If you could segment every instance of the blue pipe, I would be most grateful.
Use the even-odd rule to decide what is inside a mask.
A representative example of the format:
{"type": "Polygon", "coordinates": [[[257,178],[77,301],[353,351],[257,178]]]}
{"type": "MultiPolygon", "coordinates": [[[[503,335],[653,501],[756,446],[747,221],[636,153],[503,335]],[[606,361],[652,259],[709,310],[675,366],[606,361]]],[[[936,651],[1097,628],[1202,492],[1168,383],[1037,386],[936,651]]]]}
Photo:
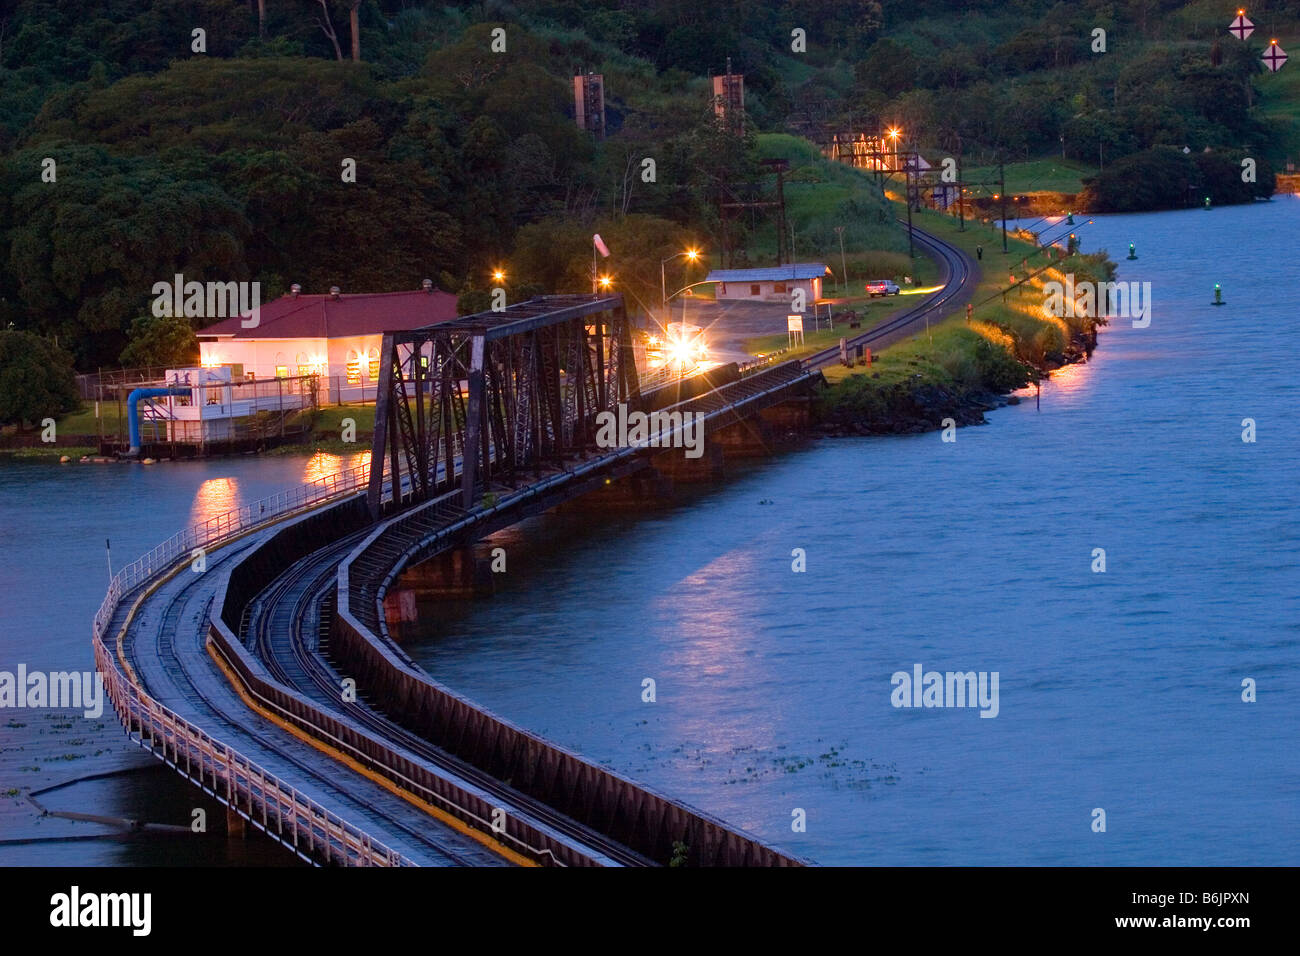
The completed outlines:
{"type": "Polygon", "coordinates": [[[140,421],[137,404],[140,399],[171,395],[191,395],[192,386],[170,386],[168,387],[142,388],[135,389],[128,395],[127,402],[129,437],[130,446],[128,456],[133,457],[139,454],[141,447],[140,421]]]}

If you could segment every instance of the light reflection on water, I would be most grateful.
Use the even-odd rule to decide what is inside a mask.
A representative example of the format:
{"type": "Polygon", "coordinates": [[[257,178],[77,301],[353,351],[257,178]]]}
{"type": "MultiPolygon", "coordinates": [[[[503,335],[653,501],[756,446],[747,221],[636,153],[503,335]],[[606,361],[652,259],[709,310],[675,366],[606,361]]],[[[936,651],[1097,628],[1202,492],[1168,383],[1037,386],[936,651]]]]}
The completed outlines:
{"type": "MultiPolygon", "coordinates": [[[[65,465],[0,460],[0,669],[12,669],[21,661],[32,671],[91,670],[90,624],[108,585],[105,538],[111,542],[114,567],[121,567],[188,525],[300,485],[311,478],[349,465],[365,456],[276,455],[153,464],[65,465]]],[[[0,863],[24,865],[96,865],[285,863],[288,855],[252,835],[246,843],[214,839],[145,838],[32,844],[0,848],[0,863]]],[[[52,794],[46,803],[53,808],[188,826],[192,807],[205,806],[214,831],[221,831],[221,809],[168,769],[92,781],[52,794]]],[[[133,753],[110,712],[104,717],[108,731],[87,733],[75,728],[67,733],[91,741],[85,760],[58,763],[52,778],[61,781],[82,775],[96,748],[133,753]]],[[[31,719],[0,727],[0,746],[39,751],[48,738],[38,736],[48,722],[31,719]]],[[[31,787],[34,776],[16,762],[0,789],[31,787]]]]}
{"type": "Polygon", "coordinates": [[[826,863],[957,864],[1296,864],[1300,859],[1297,655],[1300,651],[1300,534],[1294,498],[1300,439],[1291,425],[1300,395],[1291,357],[1297,312],[1258,291],[1298,285],[1300,202],[1284,196],[1267,206],[1098,219],[1080,235],[1087,249],[1106,245],[1121,259],[1118,279],[1152,282],[1152,324],[1143,330],[1119,319],[1103,332],[1093,363],[1056,372],[1036,410],[1032,393],[946,445],[933,436],[828,440],[767,461],[661,511],[631,517],[552,515],[499,539],[510,555],[510,573],[494,598],[469,605],[421,604],[422,624],[406,632],[405,648],[433,675],[508,718],[792,850],[826,863]],[[926,669],[1000,671],[1000,716],[985,720],[972,710],[898,710],[890,706],[891,674],[920,662],[926,669]],[[1240,701],[1241,680],[1250,675],[1269,690],[1254,706],[1240,701]],[[1213,284],[1230,274],[1226,309],[1210,307],[1213,284]],[[1091,810],[1100,805],[1109,815],[1107,834],[1091,832],[1091,810]],[[1276,245],[1270,257],[1243,255],[1261,235],[1276,245]],[[1241,420],[1260,422],[1257,444],[1241,442],[1241,420]],[[792,809],[807,811],[808,833],[791,833],[792,809]],[[806,549],[807,573],[791,573],[793,548],[806,549]],[[1098,547],[1107,551],[1106,574],[1089,570],[1098,547]],[[657,702],[642,702],[644,678],[656,680],[657,702]],[[1131,240],[1143,258],[1122,261],[1131,240]]]}

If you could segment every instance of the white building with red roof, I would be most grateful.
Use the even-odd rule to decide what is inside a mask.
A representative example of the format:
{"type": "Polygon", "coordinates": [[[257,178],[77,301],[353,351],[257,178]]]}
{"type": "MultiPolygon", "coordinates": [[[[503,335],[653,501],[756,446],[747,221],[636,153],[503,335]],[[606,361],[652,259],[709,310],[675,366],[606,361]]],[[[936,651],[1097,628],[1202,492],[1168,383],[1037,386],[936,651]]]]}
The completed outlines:
{"type": "Polygon", "coordinates": [[[242,327],[247,316],[236,316],[205,327],[197,333],[203,367],[231,366],[245,379],[283,378],[315,374],[321,376],[321,402],[374,400],[379,373],[382,332],[414,329],[457,318],[457,296],[434,288],[431,280],[425,280],[423,290],[367,294],[343,294],[335,287],[328,294],[306,295],[295,283],[293,291],[260,307],[258,324],[251,328],[242,327]]]}

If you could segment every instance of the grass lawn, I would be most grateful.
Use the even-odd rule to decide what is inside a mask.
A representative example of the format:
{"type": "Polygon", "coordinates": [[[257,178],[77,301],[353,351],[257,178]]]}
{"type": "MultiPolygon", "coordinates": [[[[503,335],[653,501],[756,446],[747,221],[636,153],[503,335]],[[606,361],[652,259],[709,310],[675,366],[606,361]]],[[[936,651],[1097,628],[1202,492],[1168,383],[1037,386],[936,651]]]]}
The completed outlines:
{"type": "MultiPolygon", "coordinates": [[[[95,402],[84,403],[80,411],[68,414],[57,421],[57,432],[69,435],[98,435],[100,428],[95,415],[95,402]]],[[[119,423],[117,402],[105,402],[100,404],[100,410],[103,420],[102,427],[105,435],[116,435],[119,423]]],[[[123,402],[122,409],[121,428],[126,429],[126,406],[123,402]]]]}
{"type": "MultiPolygon", "coordinates": [[[[835,328],[807,329],[804,336],[805,344],[785,353],[784,358],[798,358],[837,344],[840,338],[857,334],[875,327],[887,319],[919,304],[924,298],[915,296],[900,296],[868,299],[851,306],[858,314],[862,323],[861,329],[849,329],[847,320],[839,317],[838,310],[844,307],[836,306],[835,328]]],[[[746,350],[756,355],[769,353],[785,349],[788,341],[788,335],[774,334],[746,340],[744,346],[746,350]]]]}
{"type": "Polygon", "coordinates": [[[914,224],[975,256],[977,245],[985,249],[974,303],[973,324],[967,327],[964,307],[934,322],[928,336],[923,332],[876,353],[871,368],[832,366],[823,371],[827,381],[833,385],[853,379],[848,386],[863,385],[877,393],[908,381],[949,385],[978,380],[976,354],[989,343],[1010,351],[1014,336],[1022,352],[1060,348],[1067,333],[1058,323],[1041,314],[1041,276],[1032,287],[1018,285],[1004,303],[1001,295],[1013,267],[1020,276],[1022,260],[1028,260],[1031,271],[1048,263],[1043,251],[1031,243],[1008,236],[1008,253],[1001,252],[1001,231],[968,222],[963,232],[955,218],[925,210],[914,214],[914,224]]]}
{"type": "MultiPolygon", "coordinates": [[[[1263,72],[1258,78],[1259,94],[1258,105],[1262,116],[1280,129],[1278,139],[1285,156],[1300,164],[1300,70],[1295,69],[1300,60],[1300,35],[1284,35],[1277,37],[1280,46],[1291,58],[1285,66],[1276,73],[1263,72]]],[[[1280,166],[1276,171],[1280,173],[1285,172],[1285,166],[1280,166]]],[[[1254,37],[1261,36],[1258,28],[1254,37]]],[[[1273,37],[1266,37],[1264,43],[1273,37]]]]}
{"type": "Polygon", "coordinates": [[[319,435],[328,435],[339,436],[342,432],[344,419],[352,419],[358,436],[373,434],[376,407],[373,403],[364,405],[329,406],[319,409],[316,415],[314,426],[314,432],[319,435]]]}
{"type": "MultiPolygon", "coordinates": [[[[1096,174],[1098,170],[1095,166],[1073,160],[1056,157],[1015,163],[1005,164],[1006,187],[1009,194],[1018,194],[1037,191],[1069,193],[1077,193],[1083,189],[1082,179],[1096,174]]],[[[997,182],[999,170],[997,166],[962,168],[962,178],[968,182],[980,181],[987,184],[997,182]]],[[[990,192],[996,192],[996,186],[988,186],[990,192]]]]}

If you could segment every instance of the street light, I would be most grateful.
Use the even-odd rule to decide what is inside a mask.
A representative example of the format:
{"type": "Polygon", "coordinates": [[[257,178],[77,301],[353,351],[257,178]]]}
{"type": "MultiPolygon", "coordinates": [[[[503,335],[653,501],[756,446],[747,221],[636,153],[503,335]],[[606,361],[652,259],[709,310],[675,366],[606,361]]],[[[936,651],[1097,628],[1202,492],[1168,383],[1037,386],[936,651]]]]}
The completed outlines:
{"type": "Polygon", "coordinates": [[[685,256],[693,262],[698,258],[699,254],[698,250],[694,249],[689,249],[661,260],[661,307],[666,319],[667,316],[666,273],[666,263],[680,257],[685,256]]]}
{"type": "Polygon", "coordinates": [[[500,269],[496,269],[493,273],[493,280],[498,283],[503,283],[506,277],[504,272],[500,269]]]}
{"type": "Polygon", "coordinates": [[[606,275],[599,278],[599,284],[602,289],[608,289],[613,281],[611,276],[606,275]]]}

